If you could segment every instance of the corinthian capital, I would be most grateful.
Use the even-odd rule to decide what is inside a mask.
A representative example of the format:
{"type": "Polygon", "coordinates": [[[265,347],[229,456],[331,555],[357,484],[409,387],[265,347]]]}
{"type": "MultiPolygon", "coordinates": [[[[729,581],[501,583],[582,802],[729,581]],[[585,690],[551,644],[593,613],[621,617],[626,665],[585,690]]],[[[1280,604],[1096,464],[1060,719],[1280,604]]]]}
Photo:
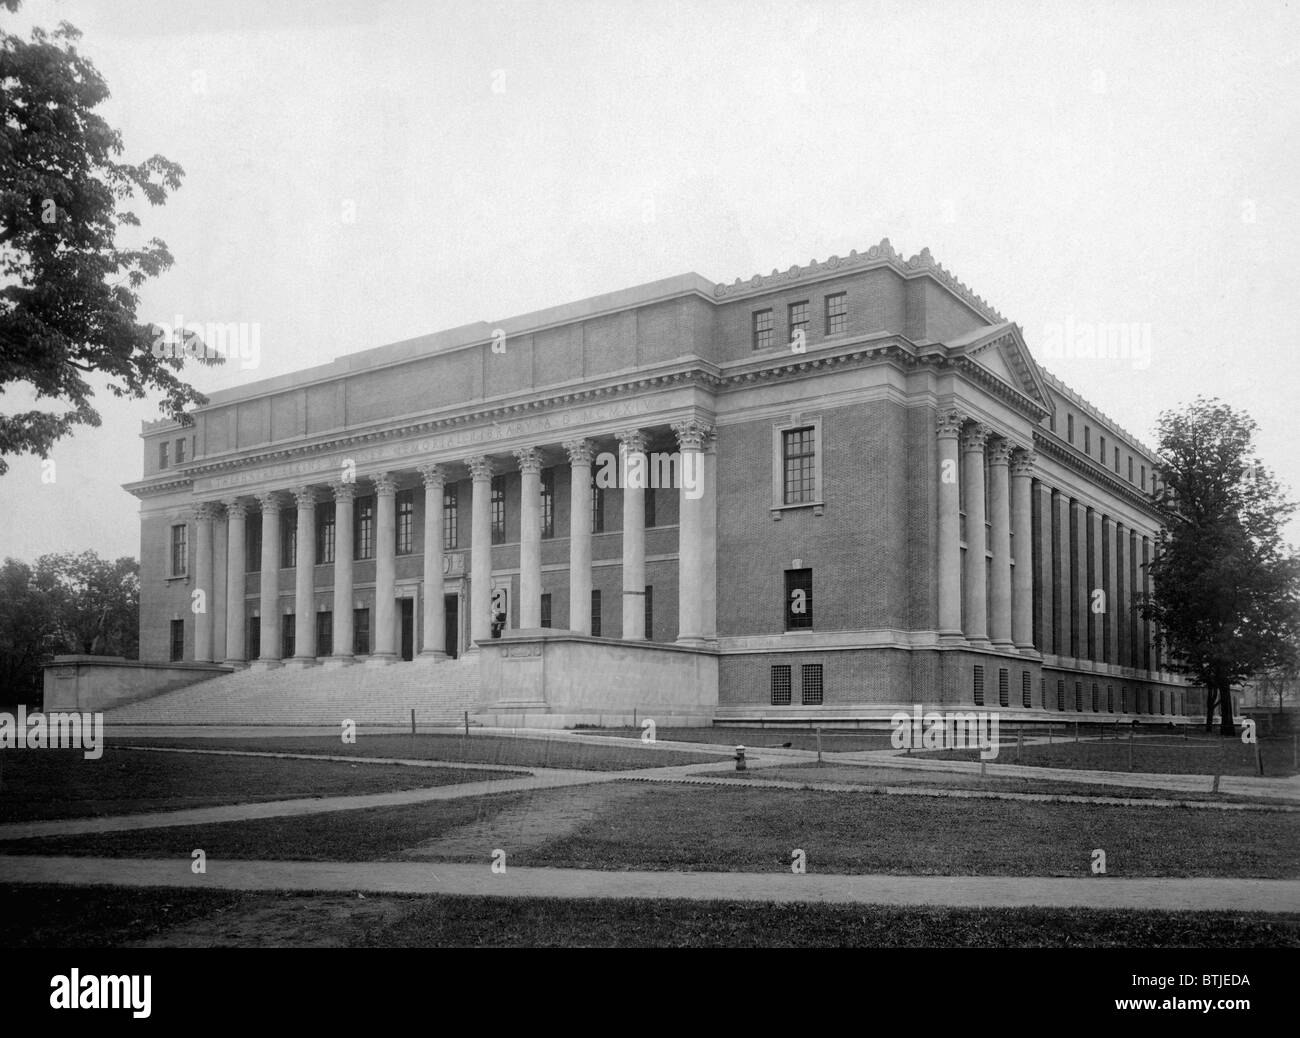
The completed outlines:
{"type": "Polygon", "coordinates": [[[494,473],[493,465],[490,459],[482,454],[465,459],[474,482],[487,482],[491,480],[494,473]]]}
{"type": "Polygon", "coordinates": [[[681,451],[699,452],[703,450],[708,440],[713,433],[713,427],[698,419],[693,418],[681,422],[673,423],[671,427],[675,431],[681,451]]]}
{"type": "Polygon", "coordinates": [[[967,417],[958,410],[952,408],[940,410],[936,418],[937,433],[941,437],[958,437],[962,427],[967,417]]]}
{"type": "Polygon", "coordinates": [[[424,486],[427,490],[439,488],[445,485],[447,474],[446,469],[442,464],[421,464],[417,469],[422,478],[424,486]]]}
{"type": "Polygon", "coordinates": [[[595,451],[594,444],[588,439],[578,439],[564,442],[563,446],[568,454],[571,465],[575,467],[591,465],[595,451]]]}
{"type": "Polygon", "coordinates": [[[1012,476],[1031,477],[1035,474],[1038,457],[1035,451],[1024,448],[1018,448],[1013,455],[1011,465],[1011,472],[1012,476]]]}
{"type": "Polygon", "coordinates": [[[536,447],[526,447],[515,450],[515,454],[521,473],[530,474],[538,474],[543,466],[543,457],[540,449],[536,447]]]}
{"type": "Polygon", "coordinates": [[[987,426],[980,423],[974,423],[966,427],[961,437],[961,447],[963,451],[978,451],[982,452],[991,433],[991,429],[987,426]]]}
{"type": "Polygon", "coordinates": [[[371,481],[377,494],[382,495],[393,495],[396,491],[397,481],[393,474],[389,472],[382,472],[371,477],[371,481]]]}

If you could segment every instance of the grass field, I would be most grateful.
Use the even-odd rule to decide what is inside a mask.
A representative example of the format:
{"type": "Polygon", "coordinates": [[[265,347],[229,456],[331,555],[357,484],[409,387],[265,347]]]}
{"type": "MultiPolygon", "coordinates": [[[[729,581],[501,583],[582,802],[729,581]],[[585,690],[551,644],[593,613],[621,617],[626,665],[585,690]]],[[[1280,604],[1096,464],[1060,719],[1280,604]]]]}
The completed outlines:
{"type": "MultiPolygon", "coordinates": [[[[1132,747],[1133,771],[1149,773],[1256,776],[1255,745],[1242,744],[1241,740],[1189,732],[1187,739],[1168,731],[1135,733],[1132,747]]],[[[1118,738],[1101,738],[1084,730],[1082,741],[1062,740],[1047,744],[1025,745],[1018,762],[1028,766],[1070,768],[1124,772],[1129,770],[1130,747],[1126,732],[1118,738]]],[[[1297,774],[1292,740],[1288,738],[1260,739],[1265,777],[1288,777],[1297,774]]],[[[978,760],[978,750],[945,750],[917,753],[922,758],[978,760]]],[[[997,763],[1017,763],[1015,738],[1004,730],[997,763]]]]}
{"type": "Polygon", "coordinates": [[[1300,876],[1297,815],[1278,812],[1217,812],[1191,809],[909,797],[771,789],[616,782],[574,788],[494,795],[465,800],[284,818],[7,842],[0,846],[4,853],[136,857],[188,856],[194,848],[204,848],[210,861],[223,859],[488,861],[494,848],[504,848],[512,865],[623,870],[783,871],[790,867],[792,849],[804,849],[809,873],[1087,876],[1093,849],[1106,850],[1110,876],[1225,876],[1291,878],[1300,876]]]}
{"type": "Polygon", "coordinates": [[[267,738],[123,738],[123,744],[196,748],[429,760],[514,766],[610,771],[716,762],[719,755],[655,749],[638,745],[596,745],[567,740],[562,736],[552,739],[516,738],[476,733],[470,736],[422,733],[414,736],[407,734],[358,734],[355,744],[343,744],[337,736],[294,736],[267,738]]]}
{"type": "Polygon", "coordinates": [[[15,948],[111,948],[136,946],[449,947],[1086,947],[1193,948],[1300,947],[1300,914],[1147,912],[1040,909],[996,910],[770,903],[441,897],[346,896],[98,887],[20,886],[0,886],[0,946],[15,948]]]}
{"type": "MultiPolygon", "coordinates": [[[[816,751],[818,744],[817,733],[806,728],[796,729],[773,727],[764,728],[702,727],[676,728],[655,727],[656,740],[707,743],[728,747],[743,745],[747,747],[786,747],[816,751]]],[[[821,744],[824,752],[851,752],[891,749],[891,733],[886,730],[844,730],[822,729],[821,744]]],[[[586,730],[586,734],[632,739],[641,739],[642,728],[601,728],[586,730]]]]}
{"type": "Polygon", "coordinates": [[[48,750],[5,753],[0,761],[0,822],[86,817],[296,798],[398,791],[526,774],[459,768],[420,768],[339,762],[152,752],[109,746],[98,760],[85,760],[81,750],[48,750]]]}

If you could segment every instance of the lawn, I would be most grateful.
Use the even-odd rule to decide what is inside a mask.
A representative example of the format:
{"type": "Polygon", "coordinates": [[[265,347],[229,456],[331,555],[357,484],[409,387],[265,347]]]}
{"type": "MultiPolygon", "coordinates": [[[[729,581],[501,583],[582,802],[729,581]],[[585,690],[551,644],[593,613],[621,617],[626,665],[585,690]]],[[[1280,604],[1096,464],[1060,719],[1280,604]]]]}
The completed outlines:
{"type": "Polygon", "coordinates": [[[1065,909],[969,909],[648,900],[586,900],[468,897],[367,897],[165,889],[25,885],[0,887],[0,946],[15,948],[111,948],[135,946],[456,947],[1054,947],[1197,948],[1300,947],[1300,914],[1149,912],[1065,909]]]}
{"type": "Polygon", "coordinates": [[[491,795],[475,799],[267,820],[10,842],[6,853],[162,857],[184,855],[201,846],[211,860],[247,858],[358,861],[377,860],[488,861],[494,848],[505,849],[510,865],[627,870],[785,871],[795,847],[806,851],[808,872],[859,874],[1088,876],[1093,849],[1106,850],[1109,876],[1225,876],[1291,878],[1300,876],[1297,815],[1273,811],[1221,812],[1179,808],[952,799],[772,789],[615,782],[595,786],[491,795]]]}
{"type": "MultiPolygon", "coordinates": [[[[763,728],[707,727],[671,728],[655,727],[656,740],[705,743],[731,748],[737,745],[759,748],[786,747],[813,751],[818,748],[817,732],[804,728],[767,727],[763,728]]],[[[891,749],[891,732],[887,730],[842,730],[822,729],[821,748],[826,752],[851,752],[891,749]]],[[[643,729],[623,727],[582,730],[587,734],[639,740],[643,729]]]]}
{"type": "Polygon", "coordinates": [[[0,822],[99,816],[284,799],[397,791],[526,774],[463,768],[419,768],[391,765],[144,751],[109,745],[99,760],[86,760],[81,750],[35,750],[0,752],[0,822]]]}
{"type": "Polygon", "coordinates": [[[577,742],[559,734],[553,739],[515,738],[476,733],[467,738],[459,734],[358,734],[355,744],[343,744],[338,736],[295,736],[260,738],[128,738],[122,742],[139,745],[356,756],[360,757],[432,760],[463,763],[603,771],[617,771],[716,762],[718,755],[656,749],[639,745],[600,745],[577,742]]]}
{"type": "MultiPolygon", "coordinates": [[[[1146,773],[1256,776],[1255,746],[1242,743],[1239,737],[1235,739],[1189,732],[1187,738],[1170,731],[1145,731],[1134,736],[1132,748],[1133,770],[1146,773]]],[[[1025,745],[1018,762],[1015,739],[1004,730],[997,763],[1018,763],[1031,766],[1128,772],[1130,748],[1127,731],[1119,737],[1100,738],[1084,729],[1084,740],[1075,743],[1072,737],[1048,744],[1025,745]]],[[[1297,774],[1291,738],[1266,738],[1259,741],[1265,777],[1287,777],[1297,774]]],[[[915,754],[923,758],[979,760],[978,750],[943,750],[915,754]]]]}

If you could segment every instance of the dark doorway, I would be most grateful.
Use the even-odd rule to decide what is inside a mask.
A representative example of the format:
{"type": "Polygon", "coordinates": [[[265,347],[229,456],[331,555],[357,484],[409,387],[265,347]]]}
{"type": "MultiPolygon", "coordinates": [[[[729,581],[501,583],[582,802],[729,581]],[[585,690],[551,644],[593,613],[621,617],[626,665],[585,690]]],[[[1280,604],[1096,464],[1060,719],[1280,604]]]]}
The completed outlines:
{"type": "Polygon", "coordinates": [[[400,611],[401,633],[401,658],[406,661],[414,660],[414,599],[410,598],[398,599],[400,611]]]}
{"type": "Polygon", "coordinates": [[[458,658],[458,595],[445,595],[444,599],[445,617],[445,650],[448,658],[458,658]]]}

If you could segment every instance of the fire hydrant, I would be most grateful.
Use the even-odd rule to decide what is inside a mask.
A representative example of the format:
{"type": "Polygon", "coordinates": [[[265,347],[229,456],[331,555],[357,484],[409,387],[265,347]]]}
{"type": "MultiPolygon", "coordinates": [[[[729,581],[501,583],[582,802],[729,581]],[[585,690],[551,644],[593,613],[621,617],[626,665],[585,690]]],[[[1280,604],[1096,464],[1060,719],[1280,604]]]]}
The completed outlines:
{"type": "Polygon", "coordinates": [[[741,771],[746,770],[745,749],[744,745],[736,745],[735,750],[736,771],[741,771]]]}

